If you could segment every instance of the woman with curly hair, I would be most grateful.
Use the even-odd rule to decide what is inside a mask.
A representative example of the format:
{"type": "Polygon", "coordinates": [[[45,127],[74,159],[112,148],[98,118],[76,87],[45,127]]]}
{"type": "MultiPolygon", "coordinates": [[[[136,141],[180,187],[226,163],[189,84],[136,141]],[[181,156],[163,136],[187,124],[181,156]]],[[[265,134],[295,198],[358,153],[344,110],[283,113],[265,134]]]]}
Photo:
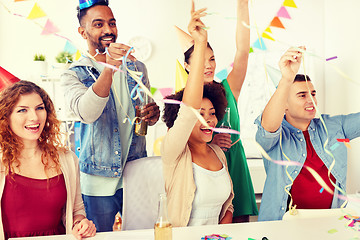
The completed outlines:
{"type": "Polygon", "coordinates": [[[19,81],[3,90],[0,94],[0,186],[1,205],[0,239],[18,237],[39,236],[63,234],[72,232],[78,239],[95,235],[96,229],[94,224],[86,218],[84,207],[81,196],[79,181],[78,159],[73,152],[68,150],[61,144],[60,135],[60,122],[56,117],[54,105],[46,92],[34,83],[27,81],[19,81]]]}
{"type": "Polygon", "coordinates": [[[192,66],[185,89],[177,94],[167,97],[169,99],[183,100],[181,105],[165,104],[163,119],[169,129],[162,143],[162,150],[163,171],[168,202],[168,211],[171,223],[176,227],[225,223],[231,223],[233,208],[232,204],[233,194],[231,179],[227,169],[226,157],[219,146],[207,143],[211,141],[213,129],[224,114],[227,103],[221,84],[204,84],[203,72],[204,56],[207,46],[207,33],[204,25],[199,18],[204,16],[205,9],[195,11],[193,2],[191,13],[191,18],[188,28],[195,42],[192,66]],[[207,123],[201,122],[193,111],[198,111],[207,123]]]}
{"type": "MultiPolygon", "coordinates": [[[[243,146],[239,135],[233,134],[220,133],[214,135],[212,143],[216,144],[223,149],[227,159],[229,170],[234,186],[235,197],[233,201],[234,207],[233,222],[249,222],[249,215],[258,215],[258,213],[253,186],[243,146]]],[[[250,31],[243,23],[249,24],[249,17],[248,0],[237,0],[237,14],[236,37],[236,48],[233,66],[228,76],[221,83],[225,90],[228,104],[231,128],[240,132],[240,121],[237,103],[247,70],[249,50],[250,46],[250,31]]],[[[203,67],[203,75],[205,83],[215,83],[214,78],[215,74],[216,62],[213,50],[208,42],[205,54],[205,61],[203,67]]],[[[193,71],[194,51],[194,47],[190,42],[185,46],[184,53],[184,65],[187,72],[193,71]]],[[[227,119],[219,119],[218,128],[227,119]]],[[[191,40],[191,37],[186,38],[191,40]]]]}

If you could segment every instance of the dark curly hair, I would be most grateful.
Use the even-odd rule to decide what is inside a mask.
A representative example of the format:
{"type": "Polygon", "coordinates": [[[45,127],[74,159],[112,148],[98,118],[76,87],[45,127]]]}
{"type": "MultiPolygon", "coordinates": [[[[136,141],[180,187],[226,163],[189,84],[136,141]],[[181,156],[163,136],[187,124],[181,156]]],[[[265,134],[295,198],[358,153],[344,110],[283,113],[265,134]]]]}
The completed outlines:
{"type": "Polygon", "coordinates": [[[12,165],[19,166],[20,162],[18,161],[23,145],[19,138],[11,129],[9,120],[14,108],[19,100],[20,96],[35,93],[39,95],[43,101],[47,113],[47,117],[45,125],[39,139],[39,146],[42,151],[42,161],[45,167],[45,173],[48,166],[48,159],[52,159],[59,171],[60,169],[59,157],[58,150],[66,150],[60,139],[60,121],[57,119],[54,105],[46,91],[41,88],[32,82],[22,80],[15,83],[2,90],[0,94],[0,150],[2,154],[1,162],[5,167],[6,173],[13,172],[12,165]]]}
{"type": "MultiPolygon", "coordinates": [[[[224,117],[225,111],[226,106],[227,108],[227,100],[225,95],[225,91],[221,83],[213,82],[212,83],[208,83],[204,85],[203,98],[206,98],[210,100],[214,106],[216,118],[220,121],[224,117]]],[[[180,106],[179,104],[168,104],[166,103],[163,111],[164,113],[162,118],[168,128],[172,127],[177,117],[180,106]]],[[[172,99],[182,101],[184,88],[182,90],[174,94],[165,97],[165,99],[172,99]]]]}

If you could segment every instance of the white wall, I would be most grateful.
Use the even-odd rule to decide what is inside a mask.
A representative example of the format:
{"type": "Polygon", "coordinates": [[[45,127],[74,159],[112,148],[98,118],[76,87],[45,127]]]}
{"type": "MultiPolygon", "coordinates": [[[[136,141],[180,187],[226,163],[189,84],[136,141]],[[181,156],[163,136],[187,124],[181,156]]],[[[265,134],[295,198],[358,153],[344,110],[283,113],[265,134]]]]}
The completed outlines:
{"type": "MultiPolygon", "coordinates": [[[[325,112],[332,114],[337,114],[341,113],[346,114],[360,111],[359,103],[360,99],[360,69],[359,71],[360,61],[357,55],[360,54],[360,47],[357,40],[360,38],[360,33],[358,25],[360,22],[360,16],[358,12],[360,8],[360,1],[356,0],[348,0],[342,1],[330,0],[326,0],[324,6],[325,11],[324,20],[326,24],[324,35],[325,54],[329,57],[338,55],[338,59],[333,61],[333,64],[343,71],[350,78],[355,82],[347,80],[338,73],[331,65],[327,64],[324,70],[325,94],[325,112]]],[[[360,140],[356,139],[351,142],[351,147],[348,151],[349,155],[347,193],[353,193],[360,190],[360,182],[358,178],[360,170],[360,163],[359,159],[360,153],[360,140]]]]}
{"type": "MultiPolygon", "coordinates": [[[[338,59],[331,62],[337,66],[356,81],[359,77],[359,59],[351,57],[358,55],[360,48],[356,43],[360,35],[356,24],[360,22],[357,14],[360,4],[359,0],[294,0],[298,8],[287,8],[292,19],[281,19],[286,29],[272,29],[275,42],[265,39],[268,52],[257,51],[250,54],[248,74],[239,102],[241,117],[242,139],[252,138],[255,130],[252,119],[259,114],[274,88],[266,80],[263,63],[276,67],[279,57],[290,46],[305,45],[309,51],[324,58],[338,56],[338,59]]],[[[151,83],[155,87],[174,87],[176,58],[182,61],[182,55],[173,25],[177,25],[186,31],[189,18],[190,0],[133,0],[129,1],[109,0],[116,18],[119,30],[118,42],[127,43],[133,36],[143,36],[149,39],[152,45],[152,55],[146,62],[151,83]]],[[[86,45],[77,32],[78,26],[75,9],[77,4],[77,0],[36,0],[48,17],[32,21],[11,15],[0,4],[0,65],[19,77],[25,79],[33,79],[32,59],[35,52],[44,52],[50,65],[54,62],[55,55],[63,50],[66,40],[55,36],[40,36],[41,30],[34,22],[44,25],[48,18],[61,30],[59,34],[66,36],[85,49],[86,45]]],[[[360,110],[356,104],[358,99],[358,84],[351,83],[343,78],[329,65],[315,57],[305,56],[305,72],[311,76],[318,91],[319,111],[334,114],[347,113],[360,110]]],[[[206,17],[205,22],[209,27],[209,40],[214,49],[217,62],[217,71],[225,68],[233,61],[235,44],[234,21],[224,17],[235,17],[236,0],[196,0],[197,6],[208,6],[208,12],[216,12],[220,14],[206,17]]],[[[260,33],[266,28],[281,6],[283,0],[255,0],[251,2],[251,26],[257,26],[260,33]]],[[[349,193],[360,189],[360,182],[356,180],[356,173],[360,173],[360,166],[357,160],[359,142],[355,140],[349,153],[349,193]]],[[[11,0],[1,0],[12,12],[27,16],[35,2],[30,0],[15,3],[11,0]]],[[[165,126],[159,122],[156,127],[149,128],[149,153],[153,153],[151,148],[153,140],[165,133],[165,126]]],[[[258,38],[256,30],[251,29],[251,44],[258,38]]],[[[158,92],[155,97],[162,98],[158,92]]]]}

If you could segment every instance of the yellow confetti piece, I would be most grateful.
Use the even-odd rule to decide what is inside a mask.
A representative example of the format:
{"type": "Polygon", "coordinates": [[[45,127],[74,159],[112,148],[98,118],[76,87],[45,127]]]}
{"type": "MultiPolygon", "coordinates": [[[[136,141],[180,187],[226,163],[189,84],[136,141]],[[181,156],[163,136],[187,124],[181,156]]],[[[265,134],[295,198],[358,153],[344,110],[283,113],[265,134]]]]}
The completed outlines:
{"type": "Polygon", "coordinates": [[[332,229],[328,231],[329,234],[333,234],[339,231],[335,229],[332,229]]]}

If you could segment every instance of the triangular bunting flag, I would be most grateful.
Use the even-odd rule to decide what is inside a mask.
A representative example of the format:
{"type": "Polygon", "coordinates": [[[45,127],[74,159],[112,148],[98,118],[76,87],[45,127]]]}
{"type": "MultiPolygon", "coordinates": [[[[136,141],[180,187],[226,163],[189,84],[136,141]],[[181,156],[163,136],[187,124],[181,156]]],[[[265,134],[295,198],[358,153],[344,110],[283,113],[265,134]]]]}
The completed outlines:
{"type": "Polygon", "coordinates": [[[153,96],[157,90],[157,88],[153,87],[151,87],[150,91],[153,96]]]}
{"type": "Polygon", "coordinates": [[[269,39],[273,41],[275,41],[275,39],[274,39],[269,35],[265,32],[263,32],[262,37],[265,38],[269,39]]]}
{"type": "Polygon", "coordinates": [[[165,97],[172,94],[173,90],[173,88],[160,88],[157,90],[159,90],[163,97],[165,97]]]}
{"type": "Polygon", "coordinates": [[[270,27],[267,27],[265,30],[265,32],[273,33],[272,32],[271,30],[270,27]]]}
{"type": "Polygon", "coordinates": [[[184,88],[185,87],[188,76],[187,72],[185,70],[179,62],[180,61],[176,60],[176,74],[175,91],[177,92],[184,88]]]}
{"type": "Polygon", "coordinates": [[[270,26],[275,27],[281,28],[285,29],[285,28],[278,17],[274,17],[270,24],[270,26]]]}
{"type": "Polygon", "coordinates": [[[259,38],[262,40],[257,39],[252,46],[253,48],[257,48],[263,50],[267,50],[267,49],[264,42],[262,38],[259,38]]]}
{"type": "Polygon", "coordinates": [[[251,48],[250,46],[249,53],[255,52],[254,51],[252,47],[251,48]]]}
{"type": "Polygon", "coordinates": [[[226,79],[228,75],[228,73],[227,69],[224,69],[222,70],[217,73],[216,73],[215,77],[219,80],[222,81],[226,79]]]}
{"type": "Polygon", "coordinates": [[[284,18],[291,19],[291,18],[288,12],[284,6],[282,6],[279,10],[277,14],[278,17],[284,18]]]}
{"type": "Polygon", "coordinates": [[[64,51],[69,52],[71,55],[76,53],[77,52],[77,48],[69,41],[67,41],[64,48],[64,51]]]}
{"type": "Polygon", "coordinates": [[[78,61],[80,59],[81,55],[80,51],[78,50],[75,55],[75,60],[78,61]]]}
{"type": "Polygon", "coordinates": [[[269,76],[273,83],[276,88],[277,88],[277,87],[282,76],[281,71],[267,64],[266,65],[266,72],[268,76],[269,76]]]}
{"type": "Polygon", "coordinates": [[[49,20],[51,19],[48,19],[41,34],[42,35],[47,35],[55,33],[59,31],[59,29],[49,20]]]}
{"type": "Polygon", "coordinates": [[[283,6],[297,8],[297,7],[293,0],[284,0],[283,5],[283,6]]]}
{"type": "Polygon", "coordinates": [[[37,3],[35,3],[34,6],[31,11],[27,18],[30,19],[34,19],[46,16],[45,12],[43,12],[43,10],[39,7],[37,3]]]}

